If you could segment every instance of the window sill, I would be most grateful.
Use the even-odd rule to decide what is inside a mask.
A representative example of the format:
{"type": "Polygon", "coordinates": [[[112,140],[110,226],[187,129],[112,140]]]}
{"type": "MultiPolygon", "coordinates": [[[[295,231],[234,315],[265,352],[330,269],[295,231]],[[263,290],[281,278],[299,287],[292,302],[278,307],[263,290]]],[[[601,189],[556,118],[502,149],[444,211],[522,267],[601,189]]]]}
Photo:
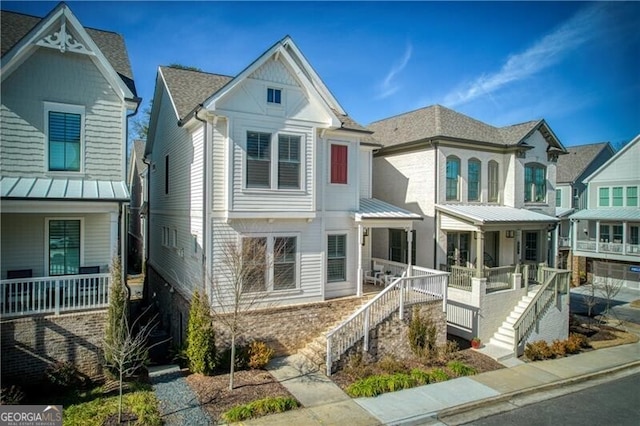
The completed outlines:
{"type": "Polygon", "coordinates": [[[549,204],[545,202],[525,202],[525,207],[535,206],[538,207],[549,207],[549,204]]]}
{"type": "Polygon", "coordinates": [[[246,188],[241,192],[248,195],[262,195],[266,194],[281,195],[307,195],[307,191],[300,189],[277,189],[263,188],[265,189],[259,188],[246,188]]]}
{"type": "Polygon", "coordinates": [[[54,177],[65,177],[65,176],[77,178],[78,177],[86,177],[86,173],[83,171],[53,171],[47,170],[46,172],[46,176],[49,177],[49,176],[54,177]]]}

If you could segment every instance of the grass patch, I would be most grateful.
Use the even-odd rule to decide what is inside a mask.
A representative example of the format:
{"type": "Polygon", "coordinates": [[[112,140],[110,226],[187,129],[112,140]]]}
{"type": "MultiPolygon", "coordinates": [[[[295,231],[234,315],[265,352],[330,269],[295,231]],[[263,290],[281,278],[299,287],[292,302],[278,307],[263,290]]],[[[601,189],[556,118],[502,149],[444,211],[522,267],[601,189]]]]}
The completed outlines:
{"type": "Polygon", "coordinates": [[[431,374],[425,371],[418,369],[413,369],[409,374],[405,373],[374,375],[358,380],[346,388],[346,393],[352,397],[374,397],[383,393],[391,392],[423,385],[430,383],[432,380],[431,374]]]}
{"type": "Polygon", "coordinates": [[[254,401],[250,403],[236,406],[227,411],[222,414],[222,419],[228,422],[237,422],[247,420],[252,418],[264,416],[269,414],[280,413],[300,407],[298,401],[290,397],[270,397],[254,401]]]}
{"type": "MultiPolygon", "coordinates": [[[[63,404],[63,417],[65,426],[102,425],[110,416],[117,415],[118,409],[118,395],[105,395],[103,387],[98,387],[83,392],[79,392],[74,395],[70,395],[63,404]]],[[[156,426],[162,425],[161,416],[158,409],[158,402],[150,385],[137,383],[131,385],[130,391],[123,395],[123,416],[125,412],[131,413],[138,419],[132,424],[156,426]]]]}
{"type": "Polygon", "coordinates": [[[477,374],[477,370],[474,368],[465,364],[460,361],[454,360],[447,363],[447,368],[457,377],[468,376],[477,374]]]}

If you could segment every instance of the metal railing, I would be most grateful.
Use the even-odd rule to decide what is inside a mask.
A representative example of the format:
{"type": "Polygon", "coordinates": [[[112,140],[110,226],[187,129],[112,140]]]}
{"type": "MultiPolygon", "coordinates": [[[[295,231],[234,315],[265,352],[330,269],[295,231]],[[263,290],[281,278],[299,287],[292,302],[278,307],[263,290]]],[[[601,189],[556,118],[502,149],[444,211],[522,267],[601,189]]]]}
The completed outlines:
{"type": "Polygon", "coordinates": [[[107,307],[109,302],[110,273],[90,274],[13,279],[0,281],[0,315],[4,317],[13,316],[22,316],[51,313],[59,314],[63,312],[107,307]]]}
{"type": "Polygon", "coordinates": [[[569,291],[569,287],[571,271],[541,267],[541,274],[545,279],[542,285],[527,307],[513,325],[514,333],[514,352],[517,357],[519,345],[525,340],[532,330],[537,322],[546,312],[551,305],[556,302],[558,294],[567,294],[569,291]]]}
{"type": "Polygon", "coordinates": [[[326,351],[326,361],[327,375],[331,375],[334,360],[336,360],[363,338],[363,350],[369,350],[369,332],[396,311],[399,311],[402,318],[404,306],[438,300],[446,300],[447,282],[448,273],[424,268],[415,268],[419,275],[411,277],[406,277],[406,270],[380,293],[359,309],[344,322],[326,335],[327,344],[326,351]]]}

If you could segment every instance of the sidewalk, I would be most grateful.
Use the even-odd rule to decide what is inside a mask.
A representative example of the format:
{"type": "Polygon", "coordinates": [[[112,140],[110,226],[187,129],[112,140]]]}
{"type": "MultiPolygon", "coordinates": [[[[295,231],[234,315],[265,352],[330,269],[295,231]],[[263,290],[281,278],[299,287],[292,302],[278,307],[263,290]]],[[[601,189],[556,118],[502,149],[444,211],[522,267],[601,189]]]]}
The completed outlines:
{"type": "Polygon", "coordinates": [[[352,399],[347,396],[334,384],[321,374],[312,371],[306,367],[299,356],[280,358],[269,364],[269,371],[303,404],[305,408],[244,422],[245,425],[277,425],[284,424],[329,425],[346,424],[350,426],[383,424],[392,425],[437,423],[439,417],[449,416],[486,405],[499,403],[515,396],[544,391],[604,376],[635,367],[640,368],[640,342],[583,353],[564,358],[524,364],[481,374],[381,395],[377,397],[352,399]]]}

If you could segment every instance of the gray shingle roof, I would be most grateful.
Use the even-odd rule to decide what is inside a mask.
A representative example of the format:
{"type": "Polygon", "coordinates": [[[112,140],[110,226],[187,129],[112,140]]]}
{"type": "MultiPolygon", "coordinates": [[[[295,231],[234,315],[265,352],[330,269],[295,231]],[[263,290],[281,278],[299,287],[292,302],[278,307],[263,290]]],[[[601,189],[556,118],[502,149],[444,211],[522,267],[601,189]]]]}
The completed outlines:
{"type": "Polygon", "coordinates": [[[567,147],[568,155],[563,155],[558,157],[557,166],[557,172],[556,183],[573,183],[585,170],[598,155],[598,154],[608,147],[608,142],[567,147]]]}
{"type": "Polygon", "coordinates": [[[145,149],[145,144],[146,144],[144,140],[134,140],[133,144],[133,148],[135,153],[136,168],[139,174],[147,168],[147,164],[143,162],[144,155],[145,149]]]}
{"type": "Polygon", "coordinates": [[[164,66],[159,68],[165,81],[171,97],[173,101],[180,119],[184,118],[207,99],[233,79],[233,77],[223,75],[206,73],[199,71],[164,66]]]}
{"type": "MultiPolygon", "coordinates": [[[[85,27],[86,31],[96,44],[100,50],[123,81],[136,97],[137,95],[133,75],[128,55],[123,37],[117,33],[95,29],[85,27]]],[[[9,51],[37,25],[43,19],[38,17],[3,10],[0,15],[1,27],[1,31],[0,35],[1,39],[0,56],[4,56],[9,51]]]]}
{"type": "Polygon", "coordinates": [[[505,145],[516,145],[542,122],[537,120],[500,128],[492,126],[440,105],[434,105],[371,123],[368,127],[376,133],[372,136],[386,147],[438,137],[491,143],[505,145]]]}

